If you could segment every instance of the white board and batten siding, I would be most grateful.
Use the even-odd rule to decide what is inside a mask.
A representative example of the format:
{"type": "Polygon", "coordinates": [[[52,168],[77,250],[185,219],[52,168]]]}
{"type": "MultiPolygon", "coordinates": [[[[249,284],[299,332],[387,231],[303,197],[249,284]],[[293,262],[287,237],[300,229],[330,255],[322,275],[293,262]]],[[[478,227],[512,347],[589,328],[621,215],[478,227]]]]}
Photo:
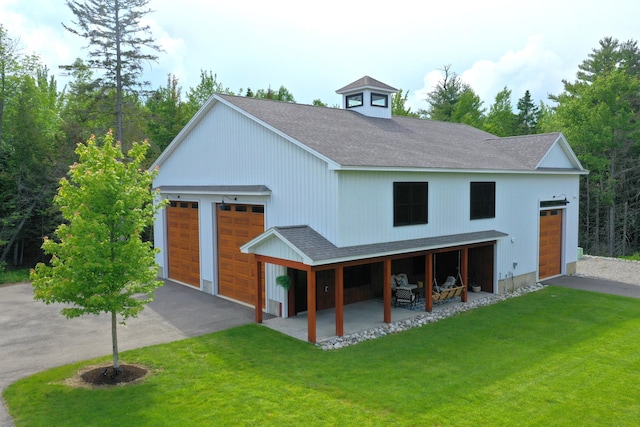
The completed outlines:
{"type": "Polygon", "coordinates": [[[540,162],[538,167],[543,168],[562,168],[573,169],[575,166],[570,160],[567,156],[567,153],[563,149],[560,143],[556,142],[546,154],[540,162]]]}
{"type": "MultiPolygon", "coordinates": [[[[272,191],[269,196],[228,195],[224,199],[226,203],[261,204],[265,206],[265,229],[276,226],[299,225],[309,225],[330,239],[335,238],[338,211],[336,196],[338,189],[336,172],[329,169],[327,163],[245,116],[221,103],[217,103],[175,149],[172,154],[160,167],[154,186],[265,185],[272,191]]],[[[221,203],[221,196],[211,195],[182,195],[179,200],[199,201],[201,238],[201,280],[217,283],[216,258],[216,203],[221,203]]],[[[267,298],[281,293],[281,287],[275,288],[275,275],[279,273],[268,266],[267,271],[267,298]]],[[[156,236],[163,236],[164,216],[156,224],[156,236]]],[[[166,254],[162,254],[157,258],[166,276],[166,254]]],[[[166,244],[161,237],[155,244],[166,244]]]]}
{"type": "Polygon", "coordinates": [[[564,207],[566,226],[563,233],[564,249],[564,263],[575,261],[575,252],[572,248],[577,247],[578,181],[576,175],[505,174],[366,172],[341,172],[339,202],[340,217],[338,246],[348,246],[492,230],[508,233],[508,237],[498,240],[496,261],[497,265],[496,276],[516,275],[537,271],[539,234],[539,219],[540,201],[551,200],[560,195],[566,195],[570,203],[564,207]],[[393,182],[428,182],[428,224],[393,227],[393,182]],[[470,220],[470,182],[487,181],[496,183],[496,218],[470,220]]]}

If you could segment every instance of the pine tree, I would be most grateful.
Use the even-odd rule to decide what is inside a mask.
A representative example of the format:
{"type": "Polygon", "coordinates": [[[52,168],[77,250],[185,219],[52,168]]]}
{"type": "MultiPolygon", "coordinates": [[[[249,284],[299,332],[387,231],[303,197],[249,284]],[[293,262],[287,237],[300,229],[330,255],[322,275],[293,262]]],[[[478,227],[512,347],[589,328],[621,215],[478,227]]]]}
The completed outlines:
{"type": "Polygon", "coordinates": [[[518,111],[517,120],[518,133],[524,135],[537,133],[537,126],[539,118],[539,110],[532,100],[529,90],[526,90],[524,96],[518,100],[517,107],[518,111]]]}
{"type": "MultiPolygon", "coordinates": [[[[116,93],[115,109],[116,141],[124,141],[123,114],[123,107],[126,91],[138,92],[140,87],[147,83],[140,80],[144,62],[157,61],[157,56],[152,53],[145,53],[143,49],[159,52],[160,48],[151,36],[149,26],[142,26],[141,21],[151,10],[146,7],[150,0],[87,0],[83,3],[73,0],[67,0],[66,3],[76,17],[71,26],[63,25],[66,30],[88,40],[89,60],[85,62],[92,69],[104,70],[104,75],[96,80],[99,85],[114,89],[116,93]]],[[[73,70],[73,64],[62,68],[73,70]]]]}

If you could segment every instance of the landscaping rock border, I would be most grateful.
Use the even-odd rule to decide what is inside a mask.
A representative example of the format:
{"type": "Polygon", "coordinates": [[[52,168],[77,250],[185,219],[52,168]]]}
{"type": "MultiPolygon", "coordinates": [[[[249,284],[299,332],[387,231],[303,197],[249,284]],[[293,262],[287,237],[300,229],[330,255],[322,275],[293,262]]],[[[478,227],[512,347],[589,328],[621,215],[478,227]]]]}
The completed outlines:
{"type": "Polygon", "coordinates": [[[316,345],[326,351],[339,349],[384,336],[401,332],[413,328],[420,327],[426,324],[430,324],[451,316],[479,307],[491,305],[501,301],[516,297],[543,289],[545,285],[538,283],[537,284],[517,289],[515,291],[498,295],[492,294],[477,300],[459,305],[452,305],[441,311],[421,314],[413,318],[394,322],[341,337],[336,337],[316,343],[316,345]]]}

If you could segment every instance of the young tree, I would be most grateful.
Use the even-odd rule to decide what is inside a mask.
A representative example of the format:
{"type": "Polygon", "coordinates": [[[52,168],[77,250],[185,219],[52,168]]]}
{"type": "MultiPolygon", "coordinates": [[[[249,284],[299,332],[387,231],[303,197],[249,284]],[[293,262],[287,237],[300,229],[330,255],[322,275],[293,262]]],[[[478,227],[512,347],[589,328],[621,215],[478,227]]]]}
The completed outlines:
{"type": "Polygon", "coordinates": [[[2,24],[0,24],[0,144],[3,139],[3,135],[4,115],[6,103],[14,89],[15,84],[11,77],[19,73],[18,48],[18,42],[10,37],[2,24]]]}
{"type": "Polygon", "coordinates": [[[399,89],[397,93],[393,95],[391,100],[392,114],[394,116],[419,117],[419,113],[412,112],[410,107],[406,107],[409,91],[403,93],[403,89],[399,89]]]}
{"type": "Polygon", "coordinates": [[[451,117],[451,122],[462,123],[481,129],[485,118],[484,115],[484,110],[482,107],[483,102],[470,86],[464,89],[454,107],[451,117]]]}
{"type": "Polygon", "coordinates": [[[196,87],[190,88],[187,94],[187,110],[186,115],[187,121],[195,114],[214,93],[220,93],[234,95],[234,92],[217,80],[217,75],[209,71],[201,70],[200,75],[200,81],[196,87]]]}
{"type": "Polygon", "coordinates": [[[270,86],[268,89],[260,89],[256,91],[252,96],[256,98],[269,99],[276,100],[286,102],[295,103],[295,99],[292,93],[284,86],[280,86],[280,88],[276,91],[272,90],[270,86]]]}
{"type": "MultiPolygon", "coordinates": [[[[112,88],[116,91],[115,104],[116,141],[124,141],[123,112],[123,105],[125,97],[125,90],[136,92],[141,83],[139,79],[143,69],[143,62],[156,61],[158,57],[153,54],[143,52],[143,48],[157,52],[162,51],[150,35],[149,25],[141,26],[141,20],[151,11],[146,7],[150,0],[87,0],[83,3],[75,0],[65,0],[77,20],[73,23],[75,28],[62,24],[66,30],[88,40],[89,56],[87,63],[90,68],[104,70],[104,76],[98,79],[100,85],[112,88]]],[[[66,66],[67,70],[74,66],[66,66]]]]}
{"type": "Polygon", "coordinates": [[[192,114],[187,113],[188,108],[182,100],[181,93],[181,88],[175,75],[169,75],[167,78],[167,85],[156,90],[151,95],[146,101],[146,107],[150,115],[146,125],[151,141],[158,148],[158,153],[164,150],[191,118],[192,114]]]}
{"type": "Polygon", "coordinates": [[[501,137],[512,136],[518,134],[515,130],[516,120],[516,116],[513,112],[511,101],[511,90],[506,87],[496,95],[495,102],[490,108],[484,123],[484,130],[488,132],[501,137]]]}
{"type": "Polygon", "coordinates": [[[113,361],[114,370],[120,372],[117,337],[117,315],[127,318],[136,316],[152,298],[152,292],[163,283],[156,280],[157,268],[154,256],[157,250],[141,239],[141,233],[153,223],[155,214],[164,204],[153,204],[155,194],[150,190],[154,173],[140,168],[148,147],[148,143],[134,143],[126,159],[119,143],[114,143],[112,134],[108,133],[100,145],[93,136],[84,144],[79,144],[76,152],[80,160],[69,169],[69,178],[63,178],[54,202],[59,207],[66,222],[56,229],[57,240],[44,238],[43,250],[52,257],[49,266],[40,262],[32,272],[34,298],[48,304],[56,302],[73,305],[62,310],[62,314],[69,318],[90,314],[111,313],[113,361]]]}

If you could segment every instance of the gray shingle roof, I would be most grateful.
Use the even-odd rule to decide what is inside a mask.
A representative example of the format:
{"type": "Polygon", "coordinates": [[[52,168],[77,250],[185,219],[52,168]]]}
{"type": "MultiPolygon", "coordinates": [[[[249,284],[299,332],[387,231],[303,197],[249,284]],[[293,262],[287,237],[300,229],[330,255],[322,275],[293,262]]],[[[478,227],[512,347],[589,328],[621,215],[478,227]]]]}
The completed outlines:
{"type": "Polygon", "coordinates": [[[463,244],[495,240],[508,234],[493,230],[423,238],[400,241],[344,247],[338,248],[310,227],[306,226],[274,227],[276,232],[310,259],[314,265],[319,265],[342,261],[368,258],[387,255],[420,251],[435,248],[450,247],[463,244]]]}
{"type": "Polygon", "coordinates": [[[366,87],[374,89],[378,89],[387,92],[394,93],[398,90],[369,76],[365,76],[357,80],[342,88],[337,90],[336,93],[340,94],[345,93],[366,87]]]}
{"type": "Polygon", "coordinates": [[[227,95],[216,95],[222,100],[236,106],[250,115],[280,131],[343,167],[385,168],[452,169],[531,171],[558,137],[559,133],[509,138],[500,138],[467,125],[461,124],[395,116],[390,119],[369,117],[354,111],[227,95]]]}

